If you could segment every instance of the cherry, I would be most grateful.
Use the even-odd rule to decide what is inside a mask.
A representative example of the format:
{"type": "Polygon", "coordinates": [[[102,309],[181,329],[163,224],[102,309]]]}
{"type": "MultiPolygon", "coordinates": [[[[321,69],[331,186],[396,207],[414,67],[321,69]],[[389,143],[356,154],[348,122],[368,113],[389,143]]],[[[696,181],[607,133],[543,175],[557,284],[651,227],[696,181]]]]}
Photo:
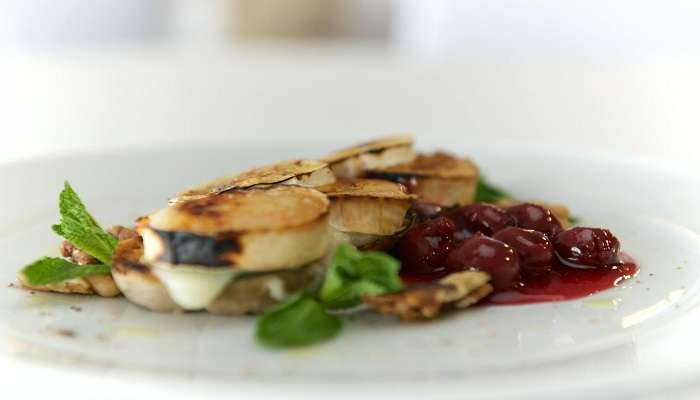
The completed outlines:
{"type": "Polygon", "coordinates": [[[399,241],[397,247],[397,255],[402,264],[401,269],[401,273],[416,274],[424,274],[440,272],[445,270],[445,260],[450,251],[453,247],[453,237],[457,229],[456,224],[444,215],[436,218],[417,225],[409,230],[399,241]]]}
{"type": "Polygon", "coordinates": [[[554,216],[550,210],[539,205],[530,203],[525,203],[509,207],[506,212],[514,218],[516,226],[521,228],[535,230],[544,233],[551,238],[555,237],[559,233],[563,230],[562,226],[559,220],[554,216]]]}
{"type": "Polygon", "coordinates": [[[503,289],[512,287],[519,272],[520,266],[518,255],[512,247],[500,241],[478,234],[477,234],[451,251],[446,260],[446,265],[449,271],[452,272],[474,269],[486,272],[491,275],[491,282],[496,289],[503,289]]]}
{"type": "Polygon", "coordinates": [[[518,255],[520,262],[522,274],[536,274],[549,271],[554,259],[554,252],[552,244],[546,235],[541,232],[514,227],[510,227],[497,232],[492,238],[505,243],[512,247],[518,255]]]}
{"type": "Polygon", "coordinates": [[[513,218],[507,214],[505,210],[491,204],[483,203],[476,203],[461,207],[451,212],[450,215],[460,230],[465,230],[471,233],[479,232],[489,236],[498,231],[509,226],[513,226],[515,222],[513,218]]]}
{"type": "Polygon", "coordinates": [[[557,254],[563,261],[577,265],[590,266],[602,266],[615,265],[620,263],[619,252],[620,244],[618,239],[607,229],[579,227],[574,227],[558,234],[554,240],[554,247],[557,254]]]}

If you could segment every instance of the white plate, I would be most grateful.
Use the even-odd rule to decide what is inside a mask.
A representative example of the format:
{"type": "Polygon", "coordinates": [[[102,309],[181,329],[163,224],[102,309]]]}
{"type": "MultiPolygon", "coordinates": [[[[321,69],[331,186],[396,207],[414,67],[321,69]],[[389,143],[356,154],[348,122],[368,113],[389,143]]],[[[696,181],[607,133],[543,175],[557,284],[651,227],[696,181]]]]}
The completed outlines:
{"type": "MultiPolygon", "coordinates": [[[[425,395],[434,398],[492,397],[500,398],[600,392],[599,395],[682,383],[694,377],[700,349],[694,349],[695,330],[700,328],[700,315],[695,307],[700,299],[700,271],[695,267],[700,257],[700,196],[698,182],[676,171],[612,155],[582,155],[566,149],[520,146],[475,147],[456,142],[443,144],[452,151],[473,156],[492,180],[511,190],[516,196],[564,202],[588,225],[610,227],[642,267],[638,277],[617,288],[581,300],[522,306],[482,307],[455,314],[431,324],[403,324],[364,314],[348,319],[339,339],[315,347],[290,351],[269,351],[252,341],[253,317],[218,317],[205,314],[167,315],[147,312],[123,300],[27,292],[13,287],[0,290],[0,327],[9,355],[41,361],[62,368],[105,370],[202,385],[215,381],[224,393],[239,394],[244,390],[309,398],[404,398],[425,395]]],[[[58,240],[48,228],[58,219],[56,199],[63,181],[68,178],[102,224],[127,223],[166,204],[167,197],[187,186],[246,167],[279,159],[321,155],[325,149],[291,144],[287,146],[138,151],[79,156],[7,166],[0,169],[3,191],[0,203],[0,250],[4,257],[1,282],[13,282],[16,269],[42,255],[55,254],[58,240]]]]}

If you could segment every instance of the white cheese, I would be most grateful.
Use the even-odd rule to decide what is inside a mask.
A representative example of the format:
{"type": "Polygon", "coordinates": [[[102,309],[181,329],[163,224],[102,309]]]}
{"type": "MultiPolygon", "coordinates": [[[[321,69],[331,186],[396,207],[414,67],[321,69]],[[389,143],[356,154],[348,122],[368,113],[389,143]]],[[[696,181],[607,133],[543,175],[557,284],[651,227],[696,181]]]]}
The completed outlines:
{"type": "Polygon", "coordinates": [[[199,269],[187,268],[187,266],[179,265],[175,268],[164,263],[154,263],[153,271],[163,284],[174,302],[184,309],[189,310],[199,310],[204,308],[215,299],[234,278],[237,272],[228,269],[205,271],[199,269]]]}
{"type": "Polygon", "coordinates": [[[278,277],[273,276],[265,283],[270,297],[276,301],[281,302],[285,300],[288,296],[285,289],[283,280],[278,277]]]}

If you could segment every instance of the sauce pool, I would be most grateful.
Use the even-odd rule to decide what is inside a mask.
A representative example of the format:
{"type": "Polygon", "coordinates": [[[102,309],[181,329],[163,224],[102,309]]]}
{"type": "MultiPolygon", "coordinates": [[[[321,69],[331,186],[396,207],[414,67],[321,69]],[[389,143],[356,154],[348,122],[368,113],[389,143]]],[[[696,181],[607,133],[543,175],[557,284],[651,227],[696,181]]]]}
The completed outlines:
{"type": "MultiPolygon", "coordinates": [[[[539,275],[522,277],[514,287],[495,291],[484,300],[484,304],[505,305],[526,304],[570,300],[587,296],[616,286],[622,281],[632,278],[638,273],[639,269],[634,260],[628,254],[620,253],[621,263],[618,265],[586,269],[569,267],[557,261],[552,266],[550,271],[539,275]]],[[[444,272],[434,274],[408,275],[401,275],[403,282],[408,284],[434,281],[446,275],[444,272]]]]}

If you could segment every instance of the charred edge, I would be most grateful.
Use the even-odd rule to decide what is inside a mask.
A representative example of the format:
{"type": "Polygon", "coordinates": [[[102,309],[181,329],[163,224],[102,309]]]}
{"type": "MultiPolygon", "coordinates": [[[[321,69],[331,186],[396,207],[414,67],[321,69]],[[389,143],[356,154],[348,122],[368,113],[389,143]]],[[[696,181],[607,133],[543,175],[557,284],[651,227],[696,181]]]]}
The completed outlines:
{"type": "Polygon", "coordinates": [[[222,256],[228,254],[235,254],[240,252],[241,248],[238,237],[235,233],[230,233],[222,234],[217,237],[211,237],[199,235],[187,232],[174,232],[154,230],[162,239],[164,246],[164,251],[159,260],[172,264],[185,264],[218,267],[231,265],[231,261],[223,259],[222,256]]]}
{"type": "Polygon", "coordinates": [[[204,197],[206,198],[198,199],[193,201],[181,203],[179,207],[183,212],[188,213],[194,216],[205,216],[213,218],[219,217],[220,213],[211,207],[215,205],[216,201],[214,198],[208,198],[204,197]]]}
{"type": "Polygon", "coordinates": [[[151,272],[149,268],[142,264],[138,262],[127,261],[123,261],[118,264],[117,265],[119,270],[125,270],[123,271],[129,270],[144,274],[147,274],[151,272]]]}
{"type": "Polygon", "coordinates": [[[393,147],[397,147],[398,146],[394,146],[390,147],[385,147],[367,150],[366,153],[373,154],[380,154],[389,149],[393,147]]]}

